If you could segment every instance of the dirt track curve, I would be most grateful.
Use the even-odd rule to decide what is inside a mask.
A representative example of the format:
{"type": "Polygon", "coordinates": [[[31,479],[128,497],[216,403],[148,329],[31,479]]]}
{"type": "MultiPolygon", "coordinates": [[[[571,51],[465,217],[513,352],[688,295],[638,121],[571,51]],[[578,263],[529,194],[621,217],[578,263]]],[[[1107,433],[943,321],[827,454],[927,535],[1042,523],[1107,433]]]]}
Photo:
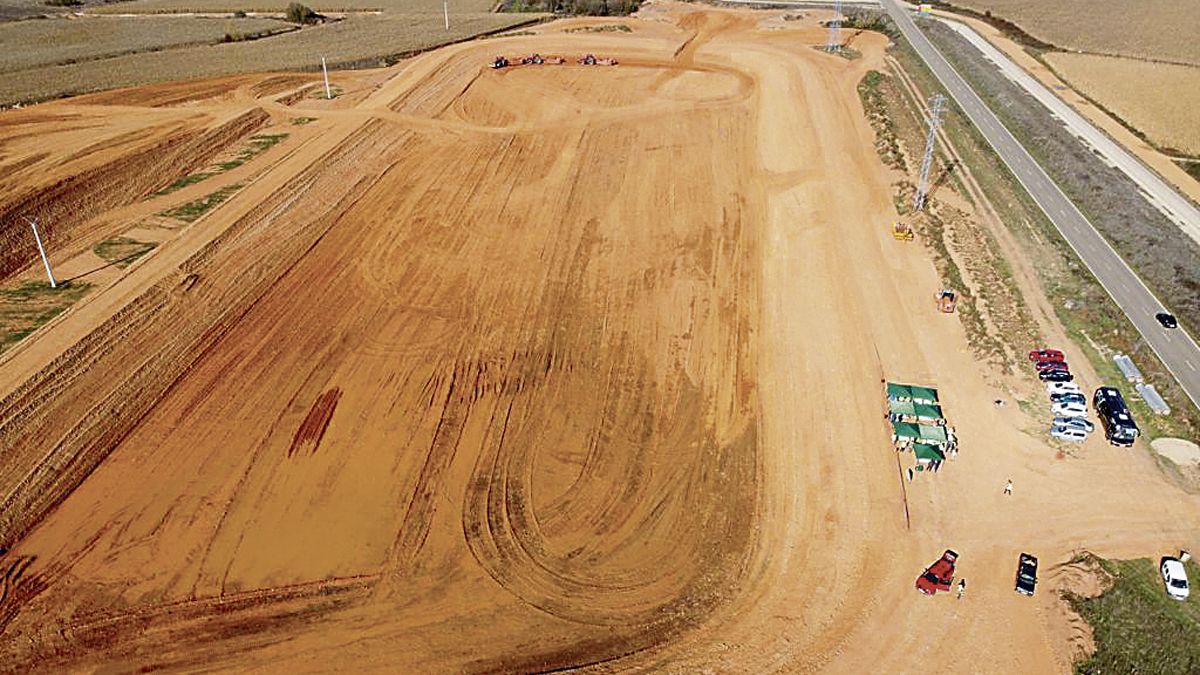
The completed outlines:
{"type": "MultiPolygon", "coordinates": [[[[133,668],[495,672],[578,668],[608,671],[1046,672],[1067,667],[1047,625],[1058,619],[1054,600],[1011,593],[1016,553],[1033,549],[1049,566],[1082,545],[1109,555],[1144,555],[1196,539],[1200,501],[1166,484],[1147,455],[1092,443],[1068,462],[1023,428],[1016,406],[999,410],[956,321],[931,311],[938,277],[921,247],[892,241],[893,198],[854,88],[865,71],[883,66],[883,36],[857,35],[853,62],[812,49],[825,38],[815,19],[784,23],[778,15],[653,3],[627,33],[562,33],[571,23],[548,24],[539,35],[451,46],[406,62],[335,103],[260,98],[243,80],[149,88],[119,97],[121,113],[153,121],[183,110],[218,121],[261,108],[274,117],[317,117],[248,172],[240,192],[0,362],[0,481],[4,582],[0,604],[0,669],[133,668]],[[962,455],[934,478],[904,485],[882,416],[881,378],[937,384],[961,439],[962,455]],[[963,601],[914,593],[913,578],[946,547],[958,549],[971,594],[963,601]],[[499,51],[575,55],[589,51],[621,59],[616,68],[564,65],[490,70],[483,66],[499,51]],[[1000,494],[1010,476],[1018,494],[1000,494]]],[[[117,102],[88,96],[26,110],[94,115],[117,102]]],[[[153,204],[120,212],[132,220],[152,213],[153,204]]]]}

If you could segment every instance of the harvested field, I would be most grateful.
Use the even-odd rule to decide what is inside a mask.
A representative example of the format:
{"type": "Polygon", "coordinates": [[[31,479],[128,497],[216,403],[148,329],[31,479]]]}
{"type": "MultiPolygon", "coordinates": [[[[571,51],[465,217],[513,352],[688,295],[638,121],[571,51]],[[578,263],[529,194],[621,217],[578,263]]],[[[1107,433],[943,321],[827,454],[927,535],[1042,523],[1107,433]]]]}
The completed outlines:
{"type": "MultiPolygon", "coordinates": [[[[196,82],[128,91],[112,114],[150,126],[181,96],[198,116],[270,109],[291,136],[235,173],[245,184],[34,337],[0,357],[0,544],[6,547],[0,650],[15,670],[371,669],[394,672],[525,672],[575,668],[610,671],[873,672],[884,654],[890,672],[1061,670],[1040,619],[1052,597],[1030,601],[1011,592],[1012,566],[1020,549],[1061,561],[1084,539],[1107,555],[1164,546],[1200,532],[1200,500],[1167,485],[1149,458],[1089,440],[1079,461],[1056,461],[1047,443],[1026,434],[1017,407],[1000,408],[959,322],[931,307],[940,279],[925,248],[892,240],[893,192],[856,90],[867,71],[884,69],[884,36],[860,34],[854,62],[811,49],[826,36],[816,17],[786,23],[773,14],[662,3],[628,32],[560,32],[444,47],[387,70],[368,88],[331,101],[297,98],[288,106],[253,96],[244,80],[196,82]],[[936,384],[957,419],[962,455],[939,475],[905,483],[880,410],[883,378],[936,384]],[[957,549],[973,595],[962,601],[916,594],[912,579],[947,545],[957,549]],[[620,66],[486,67],[496,51],[572,56],[587,52],[620,58],[620,66]],[[1016,481],[1019,498],[1001,495],[1004,476],[1016,481]]],[[[152,229],[155,214],[203,196],[218,186],[199,183],[118,210],[109,229],[152,229]]],[[[38,105],[42,116],[104,109],[95,99],[38,105]]]]}
{"type": "Polygon", "coordinates": [[[1200,65],[1200,15],[1194,2],[1174,0],[1142,0],[1134,4],[1117,0],[1064,0],[1042,1],[1020,0],[951,0],[947,4],[982,12],[990,12],[995,16],[1012,22],[1034,38],[1070,50],[1196,65],[1200,65]]]}
{"type": "Polygon", "coordinates": [[[273,19],[253,18],[142,17],[135,18],[113,17],[74,17],[68,18],[13,22],[0,24],[0,43],[6,47],[0,54],[0,73],[99,59],[118,55],[197,44],[215,44],[230,39],[243,39],[296,29],[294,25],[273,19]]]}
{"type": "Polygon", "coordinates": [[[1200,67],[1152,63],[1138,60],[1094,55],[1056,52],[1045,54],[1044,58],[1055,71],[1075,88],[1136,129],[1157,146],[1200,157],[1200,118],[1196,115],[1200,107],[1200,67]]]}
{"type": "Polygon", "coordinates": [[[356,15],[343,20],[257,40],[138,53],[66,65],[32,68],[10,72],[0,83],[0,104],[48,99],[57,97],[142,84],[270,70],[320,70],[320,56],[325,55],[331,67],[376,66],[393,63],[403,55],[536,20],[529,15],[495,14],[473,14],[457,16],[450,32],[443,30],[443,18],[440,14],[390,15],[378,16],[356,15]]]}
{"type": "MultiPolygon", "coordinates": [[[[94,14],[164,14],[187,13],[230,13],[237,11],[283,14],[290,0],[133,0],[91,8],[87,12],[94,14]]],[[[443,11],[443,0],[312,0],[304,4],[319,12],[326,12],[330,14],[377,11],[394,15],[414,15],[427,14],[441,16],[443,11]]],[[[447,0],[451,15],[489,13],[496,3],[492,0],[447,0]]]]}

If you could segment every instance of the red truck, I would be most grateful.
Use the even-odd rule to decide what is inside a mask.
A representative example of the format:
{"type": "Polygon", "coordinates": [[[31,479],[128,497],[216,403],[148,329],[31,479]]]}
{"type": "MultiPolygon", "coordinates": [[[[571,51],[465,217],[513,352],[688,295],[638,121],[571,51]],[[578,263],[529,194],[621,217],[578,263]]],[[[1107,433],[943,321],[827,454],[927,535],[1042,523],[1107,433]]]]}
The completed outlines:
{"type": "Polygon", "coordinates": [[[915,585],[916,589],[927,595],[935,595],[938,590],[949,592],[954,579],[955,565],[958,555],[955,551],[948,549],[943,553],[942,557],[925,570],[917,579],[915,585]]]}

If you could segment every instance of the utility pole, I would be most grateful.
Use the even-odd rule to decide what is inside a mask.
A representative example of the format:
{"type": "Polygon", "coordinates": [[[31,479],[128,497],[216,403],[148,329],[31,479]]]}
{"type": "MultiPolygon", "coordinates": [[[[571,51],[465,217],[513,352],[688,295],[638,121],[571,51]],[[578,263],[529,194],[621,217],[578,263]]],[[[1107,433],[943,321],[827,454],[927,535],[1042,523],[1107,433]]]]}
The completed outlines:
{"type": "Polygon", "coordinates": [[[921,211],[925,204],[928,187],[928,177],[932,162],[936,133],[941,123],[941,116],[946,98],[939,93],[930,98],[929,130],[920,173],[918,187],[914,203],[914,211],[921,211]]]}
{"type": "Polygon", "coordinates": [[[444,8],[444,19],[445,29],[448,31],[450,27],[449,25],[448,8],[448,0],[444,0],[443,4],[444,8]]]}
{"type": "Polygon", "coordinates": [[[329,81],[325,57],[322,57],[322,67],[324,78],[324,82],[327,99],[332,99],[332,96],[329,81]]]}
{"type": "Polygon", "coordinates": [[[835,0],[834,7],[835,16],[828,24],[829,31],[827,40],[826,51],[831,53],[841,50],[840,29],[842,17],[842,0],[835,0]]]}
{"type": "Polygon", "coordinates": [[[36,219],[24,218],[31,226],[39,252],[43,261],[51,288],[57,288],[57,283],[52,271],[48,258],[38,232],[36,219]]]}

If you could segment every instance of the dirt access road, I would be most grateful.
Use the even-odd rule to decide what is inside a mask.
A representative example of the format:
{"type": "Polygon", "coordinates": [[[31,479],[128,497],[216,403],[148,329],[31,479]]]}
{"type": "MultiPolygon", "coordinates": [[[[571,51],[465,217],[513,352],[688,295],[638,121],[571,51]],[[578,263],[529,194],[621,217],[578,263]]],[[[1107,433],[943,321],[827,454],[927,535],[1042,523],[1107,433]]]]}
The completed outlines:
{"type": "MultiPolygon", "coordinates": [[[[854,62],[811,49],[825,38],[815,19],[654,3],[629,23],[633,33],[562,33],[591,21],[549,24],[533,36],[457,45],[403,63],[366,92],[323,107],[301,100],[286,113],[318,116],[312,132],[230,199],[0,364],[0,377],[6,458],[0,531],[7,543],[0,637],[6,665],[22,670],[107,667],[326,670],[352,667],[393,672],[523,671],[566,668],[632,671],[890,671],[1044,672],[1064,667],[1053,598],[1022,599],[1010,590],[1017,552],[1031,550],[1049,566],[1083,544],[1104,555],[1148,555],[1189,543],[1200,527],[1199,503],[1163,482],[1146,453],[1113,450],[1094,439],[1069,460],[1028,434],[1016,405],[998,410],[957,321],[931,309],[938,278],[921,247],[891,241],[892,193],[854,90],[864,71],[882,66],[884,38],[859,35],[854,62]],[[939,385],[963,450],[941,473],[904,485],[882,416],[882,377],[939,385]],[[912,579],[948,545],[959,550],[971,593],[964,601],[916,594],[912,579]],[[484,69],[495,51],[616,55],[621,66],[484,69]]],[[[220,96],[188,103],[197,110],[280,105],[220,96]]]]}

